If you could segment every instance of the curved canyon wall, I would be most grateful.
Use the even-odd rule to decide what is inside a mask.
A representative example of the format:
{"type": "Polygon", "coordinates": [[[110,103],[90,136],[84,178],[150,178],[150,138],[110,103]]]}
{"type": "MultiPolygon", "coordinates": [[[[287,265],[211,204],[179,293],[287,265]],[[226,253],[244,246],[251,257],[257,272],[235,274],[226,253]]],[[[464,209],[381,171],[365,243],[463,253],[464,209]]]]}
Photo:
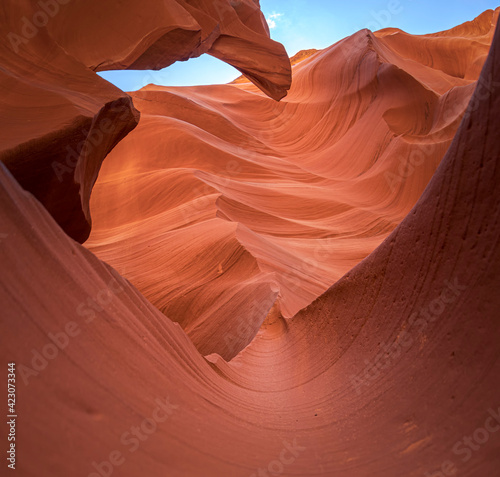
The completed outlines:
{"type": "Polygon", "coordinates": [[[139,114],[128,95],[98,76],[95,72],[111,68],[158,69],[207,52],[237,67],[268,94],[277,99],[283,97],[290,85],[290,63],[283,46],[269,39],[267,24],[256,3],[251,0],[185,2],[181,0],[137,2],[103,2],[99,0],[23,0],[5,0],[0,11],[0,22],[4,33],[0,37],[0,56],[2,63],[0,83],[4,92],[0,101],[2,139],[0,158],[23,187],[35,195],[70,236],[82,243],[88,237],[91,226],[89,207],[90,194],[104,157],[137,125],[139,114]]]}
{"type": "Polygon", "coordinates": [[[252,340],[268,314],[279,314],[288,319],[310,303],[370,253],[392,232],[418,200],[452,141],[473,92],[492,39],[497,13],[488,10],[473,22],[436,35],[414,36],[390,28],[373,34],[365,29],[294,66],[293,84],[287,98],[277,103],[245,84],[178,88],[150,85],[130,95],[142,115],[139,125],[107,158],[92,197],[94,228],[85,246],[128,278],[150,302],[183,327],[202,354],[217,353],[230,360],[252,340]]]}
{"type": "MultiPolygon", "coordinates": [[[[79,89],[94,73],[79,58],[64,57],[82,72],[58,84],[63,66],[51,59],[31,77],[22,68],[5,80],[9,93],[2,100],[2,111],[11,111],[11,136],[22,145],[0,165],[1,355],[4,362],[16,362],[18,403],[17,470],[21,476],[256,476],[265,475],[308,476],[495,475],[499,466],[500,388],[496,382],[500,366],[499,331],[500,223],[498,118],[500,114],[500,31],[493,36],[498,10],[447,32],[415,38],[392,28],[374,33],[365,30],[297,64],[290,94],[278,104],[247,84],[187,88],[147,87],[128,96],[110,85],[95,97],[79,89]],[[47,160],[51,148],[71,146],[74,111],[91,121],[120,104],[122,121],[109,118],[113,126],[99,160],[114,146],[103,164],[91,201],[94,228],[85,248],[67,235],[70,230],[83,239],[89,222],[74,212],[65,229],[60,215],[18,178],[21,158],[47,160]],[[30,93],[54,118],[30,122],[31,107],[20,108],[19,101],[30,93]],[[41,126],[49,128],[58,140],[51,143],[41,126]],[[139,118],[133,106],[142,113],[137,127],[118,143],[139,118]]],[[[49,186],[66,201],[84,192],[76,182],[77,192],[49,186]]],[[[33,52],[29,68],[40,58],[33,52]]]]}

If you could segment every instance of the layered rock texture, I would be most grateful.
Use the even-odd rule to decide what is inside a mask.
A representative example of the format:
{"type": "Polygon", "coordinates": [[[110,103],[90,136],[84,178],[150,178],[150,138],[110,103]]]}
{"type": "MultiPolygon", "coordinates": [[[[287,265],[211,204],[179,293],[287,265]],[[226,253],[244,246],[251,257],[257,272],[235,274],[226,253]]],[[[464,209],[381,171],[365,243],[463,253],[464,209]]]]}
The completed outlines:
{"type": "MultiPolygon", "coordinates": [[[[130,2],[98,2],[61,2],[59,15],[14,54],[10,38],[3,48],[1,80],[6,89],[0,104],[6,135],[1,141],[0,188],[0,279],[2,363],[17,363],[18,431],[18,473],[22,476],[261,476],[409,476],[436,475],[490,476],[500,469],[500,385],[499,310],[500,252],[499,140],[500,94],[500,31],[493,35],[499,12],[487,11],[473,21],[437,35],[412,36],[398,30],[362,31],[301,61],[293,69],[293,84],[285,100],[288,61],[281,48],[270,40],[257,2],[152,2],[140,10],[130,2]],[[183,88],[149,86],[128,95],[98,78],[92,70],[107,68],[153,68],[206,51],[235,64],[255,83],[183,88]],[[145,24],[128,29],[116,19],[116,8],[123,5],[145,24]],[[70,147],[78,154],[59,182],[51,163],[65,157],[70,147]],[[91,48],[92,27],[103,44],[91,48]],[[92,131],[101,131],[102,139],[92,148],[92,131]],[[93,17],[114,27],[90,26],[93,17]],[[90,238],[81,246],[90,229],[89,198],[93,222],[90,238]]],[[[31,17],[35,2],[6,2],[0,18],[12,30],[14,18],[31,17]]]]}
{"type": "Polygon", "coordinates": [[[269,39],[267,24],[256,3],[252,0],[186,1],[178,0],[137,2],[132,0],[104,2],[97,0],[70,0],[25,1],[5,0],[0,10],[0,21],[3,33],[0,38],[0,57],[2,61],[0,84],[5,92],[0,99],[2,139],[0,157],[22,186],[36,196],[70,236],[82,242],[89,236],[91,222],[89,208],[90,193],[104,158],[123,137],[136,126],[139,116],[129,96],[98,76],[95,72],[110,69],[157,69],[207,52],[238,68],[267,93],[276,99],[283,97],[290,84],[290,64],[283,46],[269,39]]]}
{"type": "Polygon", "coordinates": [[[130,95],[141,114],[139,126],[108,155],[92,197],[94,228],[86,246],[130,280],[164,315],[181,324],[202,354],[217,353],[230,360],[252,340],[271,309],[285,318],[294,316],[370,253],[392,232],[416,203],[452,141],[473,92],[492,39],[496,15],[490,10],[473,22],[440,34],[421,37],[390,29],[377,32],[362,31],[300,62],[294,69],[293,84],[288,96],[278,103],[258,93],[257,88],[245,84],[179,88],[150,85],[130,95]]]}
{"type": "MultiPolygon", "coordinates": [[[[307,50],[302,50],[297,53],[290,58],[290,62],[291,66],[295,66],[302,61],[312,56],[320,50],[313,49],[309,49],[307,50]]],[[[246,77],[242,75],[235,79],[229,84],[249,83],[250,81],[246,77]]]]}

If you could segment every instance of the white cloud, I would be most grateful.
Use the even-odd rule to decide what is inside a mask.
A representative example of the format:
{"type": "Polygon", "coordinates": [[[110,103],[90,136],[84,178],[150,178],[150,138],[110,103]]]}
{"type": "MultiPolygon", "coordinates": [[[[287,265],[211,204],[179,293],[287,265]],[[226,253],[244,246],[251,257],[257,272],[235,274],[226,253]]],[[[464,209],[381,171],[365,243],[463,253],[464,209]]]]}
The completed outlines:
{"type": "Polygon", "coordinates": [[[284,15],[280,13],[273,13],[266,18],[266,20],[270,29],[272,29],[276,27],[277,25],[276,20],[277,20],[284,15]]]}

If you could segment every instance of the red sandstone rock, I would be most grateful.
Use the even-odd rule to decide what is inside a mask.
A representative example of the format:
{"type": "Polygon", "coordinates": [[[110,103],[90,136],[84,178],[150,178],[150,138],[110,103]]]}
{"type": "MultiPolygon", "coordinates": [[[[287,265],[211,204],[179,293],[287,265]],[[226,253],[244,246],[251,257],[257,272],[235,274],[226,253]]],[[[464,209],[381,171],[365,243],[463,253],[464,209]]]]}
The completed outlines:
{"type": "MultiPolygon", "coordinates": [[[[43,206],[0,165],[0,279],[2,362],[17,362],[18,432],[18,472],[22,477],[119,475],[126,476],[246,476],[269,471],[285,476],[420,476],[446,468],[464,476],[496,476],[500,461],[495,422],[499,420],[500,388],[496,380],[500,369],[499,329],[500,223],[498,118],[500,114],[500,32],[500,27],[463,119],[449,149],[416,204],[380,246],[308,306],[288,320],[274,306],[253,342],[229,363],[215,354],[204,359],[185,333],[148,302],[140,292],[89,251],[67,237],[43,206]],[[466,438],[473,439],[475,450],[464,453],[466,438]]],[[[197,218],[207,212],[202,206],[192,221],[204,234],[216,239],[223,232],[246,269],[256,266],[250,255],[234,245],[239,232],[260,244],[250,226],[266,225],[262,215],[232,235],[229,224],[216,228],[197,218]]],[[[404,138],[426,130],[425,111],[409,121],[398,107],[387,124],[405,129],[404,138]]],[[[122,178],[134,177],[146,187],[159,178],[126,159],[122,178]]],[[[379,81],[390,80],[392,86],[409,74],[389,66],[379,81]]],[[[193,98],[217,104],[217,88],[211,89],[212,100],[203,88],[193,98]]],[[[224,141],[237,135],[228,112],[224,141]]],[[[174,192],[182,204],[191,185],[188,181],[174,192]]],[[[212,171],[200,171],[197,176],[219,187],[212,171]]],[[[369,59],[359,65],[366,76],[378,62],[369,59]]],[[[447,78],[439,72],[428,81],[441,87],[447,78]]],[[[437,116],[435,127],[450,129],[446,116],[437,116]]],[[[136,206],[153,211],[155,203],[148,207],[145,197],[136,206]]],[[[280,164],[280,156],[269,154],[269,162],[280,164]]],[[[254,175],[259,178],[259,162],[256,154],[254,175]]],[[[446,110],[438,101],[433,111],[446,110]]],[[[294,202],[294,210],[304,203],[304,199],[294,202]]],[[[307,175],[297,169],[296,180],[307,175]]],[[[285,140],[278,128],[276,141],[285,140]]],[[[261,149],[269,152],[269,138],[261,149]]],[[[259,273],[245,275],[249,282],[259,273]]]]}
{"type": "Polygon", "coordinates": [[[255,86],[236,85],[177,88],[150,85],[131,94],[142,116],[139,125],[107,158],[92,197],[94,228],[86,246],[130,280],[150,302],[183,327],[202,354],[217,353],[229,360],[252,341],[274,303],[286,319],[308,305],[370,253],[389,235],[416,203],[450,145],[478,79],[463,77],[485,59],[493,35],[494,13],[489,10],[467,26],[436,35],[412,36],[402,32],[360,32],[299,63],[294,69],[294,82],[287,98],[278,103],[257,93],[255,86]]]}
{"type": "Polygon", "coordinates": [[[104,158],[125,135],[136,126],[139,116],[128,95],[96,75],[94,71],[115,68],[155,69],[207,52],[237,67],[276,100],[283,97],[290,85],[290,64],[283,46],[269,39],[267,27],[257,4],[249,0],[244,0],[231,4],[228,0],[189,2],[170,0],[166,2],[148,1],[104,2],[97,0],[48,1],[44,2],[7,0],[0,13],[3,34],[0,38],[0,52],[2,64],[0,83],[3,93],[0,101],[2,140],[0,147],[0,157],[22,186],[34,194],[69,235],[82,242],[89,236],[91,221],[88,205],[91,191],[104,158]]]}

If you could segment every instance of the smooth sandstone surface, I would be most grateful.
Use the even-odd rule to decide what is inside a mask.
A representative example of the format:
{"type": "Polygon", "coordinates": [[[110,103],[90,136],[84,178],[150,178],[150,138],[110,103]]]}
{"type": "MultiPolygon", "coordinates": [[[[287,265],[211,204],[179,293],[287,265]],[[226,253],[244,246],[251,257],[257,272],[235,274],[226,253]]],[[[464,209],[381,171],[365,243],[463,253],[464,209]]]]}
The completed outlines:
{"type": "Polygon", "coordinates": [[[220,0],[216,2],[206,0],[187,2],[174,0],[139,2],[131,1],[70,0],[23,1],[5,0],[0,10],[0,56],[2,67],[0,74],[0,126],[2,130],[0,158],[23,187],[35,195],[70,236],[81,242],[87,240],[91,227],[89,204],[90,194],[104,158],[122,138],[137,125],[139,114],[128,95],[98,76],[95,72],[111,68],[158,69],[207,52],[237,67],[275,100],[283,97],[290,85],[290,63],[283,46],[271,40],[265,20],[257,4],[251,0],[220,0]]]}
{"type": "Polygon", "coordinates": [[[498,12],[487,11],[474,21],[449,31],[421,37],[390,29],[375,33],[364,30],[306,59],[293,68],[293,85],[287,97],[278,103],[258,93],[257,88],[243,84],[181,88],[150,85],[130,95],[142,115],[138,127],[107,157],[91,199],[94,226],[86,247],[129,279],[151,303],[183,327],[202,354],[217,353],[229,360],[250,343],[272,308],[287,319],[309,304],[370,253],[392,232],[418,200],[452,141],[471,96],[491,42],[498,12]]]}
{"type": "Polygon", "coordinates": [[[275,104],[247,85],[187,89],[148,87],[131,95],[142,116],[137,128],[116,146],[106,159],[91,201],[95,227],[88,245],[95,254],[68,237],[44,206],[0,163],[0,281],[2,361],[17,363],[19,408],[17,473],[22,476],[230,476],[420,476],[451,468],[460,476],[494,476],[500,467],[499,434],[491,431],[500,420],[499,349],[500,212],[498,118],[500,114],[500,28],[492,41],[493,12],[486,12],[476,21],[435,37],[411,59],[383,39],[401,35],[401,50],[414,40],[401,32],[362,32],[340,43],[358,53],[349,62],[335,46],[299,64],[295,71],[296,82],[285,102],[275,104]],[[448,38],[465,52],[479,50],[457,65],[428,66],[448,38]],[[391,189],[383,173],[397,174],[398,159],[409,165],[412,151],[422,151],[427,157],[391,189]],[[179,325],[160,312],[163,286],[171,296],[162,308],[199,307],[179,325]],[[466,454],[463,438],[479,435],[482,443],[466,454]],[[266,314],[253,339],[252,316],[266,314]],[[335,247],[348,252],[344,274],[335,247]],[[328,72],[329,85],[311,87],[328,72]],[[245,306],[269,308],[264,312],[245,311],[245,306]],[[232,357],[225,359],[212,350],[223,345],[222,353],[232,357]],[[147,279],[146,266],[161,284],[147,279]],[[168,290],[174,280],[184,290],[168,290]],[[479,78],[479,67],[493,42],[479,78]],[[371,163],[366,148],[376,148],[371,163]]]}
{"type": "MultiPolygon", "coordinates": [[[[312,56],[320,50],[314,49],[309,49],[307,50],[302,50],[297,53],[290,58],[290,63],[292,67],[304,60],[312,56]]],[[[242,75],[237,78],[228,84],[250,83],[250,81],[246,77],[242,75]]]]}

